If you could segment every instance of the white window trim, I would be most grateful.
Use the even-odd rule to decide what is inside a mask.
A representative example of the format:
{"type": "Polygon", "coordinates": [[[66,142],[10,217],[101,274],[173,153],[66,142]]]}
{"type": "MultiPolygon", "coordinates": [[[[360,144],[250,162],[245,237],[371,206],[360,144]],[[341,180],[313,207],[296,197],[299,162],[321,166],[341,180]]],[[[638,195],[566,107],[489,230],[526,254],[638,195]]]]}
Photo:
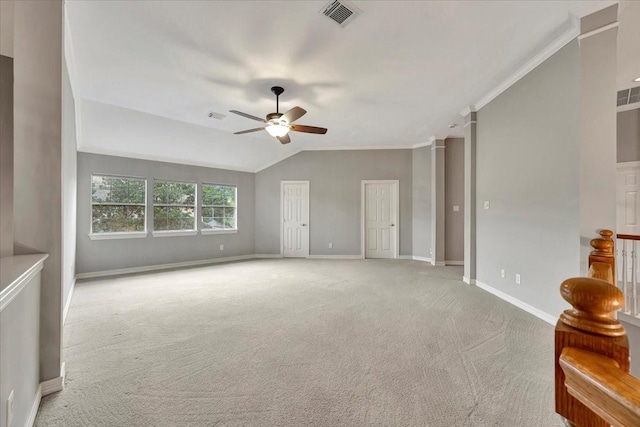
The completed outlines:
{"type": "Polygon", "coordinates": [[[88,235],[91,240],[111,240],[122,239],[141,238],[145,238],[148,236],[148,232],[123,232],[101,233],[89,233],[88,235]]]}
{"type": "Polygon", "coordinates": [[[190,236],[197,235],[199,231],[195,230],[169,230],[165,231],[153,231],[152,233],[153,237],[165,237],[186,236],[190,236]]]}
{"type": "Polygon", "coordinates": [[[199,232],[203,235],[220,234],[235,234],[239,231],[236,227],[235,229],[203,229],[199,232]]]}
{"type": "Polygon", "coordinates": [[[147,222],[148,220],[148,200],[147,196],[149,185],[146,177],[127,175],[108,174],[91,173],[91,184],[89,188],[89,198],[90,202],[89,219],[89,227],[90,231],[89,236],[91,240],[107,240],[131,238],[146,238],[148,234],[147,222]],[[144,206],[144,231],[121,232],[101,233],[93,233],[93,182],[93,176],[139,179],[143,180],[145,185],[145,196],[144,205],[138,205],[140,206],[144,206]]]}
{"type": "Polygon", "coordinates": [[[229,229],[219,229],[203,228],[202,213],[205,207],[212,207],[209,205],[205,206],[202,202],[202,198],[205,190],[201,187],[201,192],[200,199],[197,200],[200,202],[200,212],[198,224],[202,235],[213,234],[233,234],[237,233],[238,229],[238,189],[237,185],[233,184],[225,184],[206,182],[201,182],[199,186],[204,187],[205,185],[214,186],[222,186],[231,187],[235,188],[235,207],[234,205],[235,213],[235,228],[229,229]]]}
{"type": "MultiPolygon", "coordinates": [[[[154,178],[152,183],[161,182],[169,182],[189,184],[194,184],[194,221],[195,219],[194,229],[184,230],[153,230],[151,234],[155,237],[168,237],[183,236],[198,235],[198,223],[197,221],[199,213],[198,201],[199,193],[199,182],[176,180],[154,178]]],[[[151,185],[151,208],[154,214],[153,219],[155,221],[155,199],[153,193],[154,189],[154,185],[151,185]]],[[[192,205],[183,205],[187,207],[192,205]]],[[[165,206],[171,206],[170,204],[165,206]]],[[[172,206],[178,206],[177,204],[172,206]]]]}

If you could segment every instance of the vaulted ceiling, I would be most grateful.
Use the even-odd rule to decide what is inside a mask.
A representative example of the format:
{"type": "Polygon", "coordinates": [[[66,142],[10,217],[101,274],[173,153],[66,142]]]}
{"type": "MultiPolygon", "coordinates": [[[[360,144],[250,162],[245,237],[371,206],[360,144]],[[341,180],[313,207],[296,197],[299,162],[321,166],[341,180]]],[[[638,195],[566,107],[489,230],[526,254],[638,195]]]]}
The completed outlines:
{"type": "Polygon", "coordinates": [[[320,13],[328,1],[164,1],[67,1],[67,54],[80,124],[79,150],[241,170],[255,171],[303,149],[323,149],[409,147],[426,142],[432,136],[461,135],[460,110],[477,102],[553,41],[572,30],[571,14],[584,15],[604,2],[554,1],[352,1],[363,13],[343,28],[320,13]],[[281,97],[281,111],[297,105],[309,111],[298,123],[328,127],[327,135],[291,134],[293,143],[283,146],[265,132],[233,136],[234,131],[252,128],[260,124],[227,112],[234,109],[262,117],[275,110],[275,98],[268,89],[274,85],[284,86],[285,92],[281,97]],[[221,120],[208,117],[210,111],[227,115],[221,120]]]}

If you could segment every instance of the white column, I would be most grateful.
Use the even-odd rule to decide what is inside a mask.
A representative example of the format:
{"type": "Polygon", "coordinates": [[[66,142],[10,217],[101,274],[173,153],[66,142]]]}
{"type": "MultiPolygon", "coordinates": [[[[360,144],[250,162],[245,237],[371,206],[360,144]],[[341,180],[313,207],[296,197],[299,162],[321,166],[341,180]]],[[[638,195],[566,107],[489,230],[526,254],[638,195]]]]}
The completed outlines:
{"type": "Polygon", "coordinates": [[[431,210],[432,226],[431,239],[432,265],[441,266],[445,266],[445,165],[445,143],[444,139],[440,139],[432,138],[432,143],[431,147],[432,153],[432,173],[431,210]]]}
{"type": "Polygon", "coordinates": [[[473,108],[470,107],[461,113],[465,121],[465,167],[464,172],[465,188],[464,192],[465,196],[464,227],[464,264],[463,281],[468,284],[475,284],[476,276],[476,132],[477,114],[473,108]]]}

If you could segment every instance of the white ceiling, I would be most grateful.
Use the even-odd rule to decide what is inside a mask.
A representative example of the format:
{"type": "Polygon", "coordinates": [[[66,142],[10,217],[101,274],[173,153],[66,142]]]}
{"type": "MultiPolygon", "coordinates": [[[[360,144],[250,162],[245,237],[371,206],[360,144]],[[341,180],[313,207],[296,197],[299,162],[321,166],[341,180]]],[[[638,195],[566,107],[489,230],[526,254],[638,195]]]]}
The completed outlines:
{"type": "Polygon", "coordinates": [[[461,135],[461,126],[450,130],[448,124],[461,123],[460,110],[478,101],[544,48],[571,28],[570,12],[583,15],[604,2],[539,1],[354,1],[364,13],[343,29],[320,13],[327,1],[180,1],[67,1],[68,28],[72,47],[70,71],[74,92],[81,113],[79,150],[242,170],[255,171],[303,149],[322,149],[408,147],[425,142],[432,136],[461,135]],[[292,132],[292,143],[284,147],[264,132],[237,136],[232,132],[257,127],[259,123],[228,113],[232,108],[262,117],[275,110],[275,98],[268,89],[275,84],[286,87],[281,99],[281,111],[297,105],[309,111],[298,123],[329,128],[327,135],[309,135],[292,132]],[[207,118],[209,111],[227,114],[223,121],[207,118]]]}

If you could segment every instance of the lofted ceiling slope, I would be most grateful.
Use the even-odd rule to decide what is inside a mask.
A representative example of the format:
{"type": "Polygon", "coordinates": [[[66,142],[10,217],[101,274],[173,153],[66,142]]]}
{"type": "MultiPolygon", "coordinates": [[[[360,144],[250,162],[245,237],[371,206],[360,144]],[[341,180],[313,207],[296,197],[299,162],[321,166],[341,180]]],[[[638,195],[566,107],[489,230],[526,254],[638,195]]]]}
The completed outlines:
{"type": "Polygon", "coordinates": [[[582,14],[604,2],[555,1],[431,1],[352,1],[363,13],[343,29],[320,13],[326,1],[180,1],[72,1],[66,3],[72,63],[70,72],[77,107],[81,109],[79,150],[101,153],[251,171],[258,170],[300,150],[323,149],[409,147],[426,142],[432,136],[461,135],[460,110],[482,98],[545,47],[571,29],[571,13],[582,14]],[[262,117],[275,110],[275,98],[268,89],[275,84],[286,88],[281,98],[281,111],[297,105],[309,111],[298,123],[326,127],[330,130],[325,136],[291,133],[292,143],[284,147],[264,132],[235,136],[232,132],[256,127],[259,123],[228,113],[232,108],[262,117]],[[227,115],[221,120],[208,118],[209,111],[227,115]]]}

